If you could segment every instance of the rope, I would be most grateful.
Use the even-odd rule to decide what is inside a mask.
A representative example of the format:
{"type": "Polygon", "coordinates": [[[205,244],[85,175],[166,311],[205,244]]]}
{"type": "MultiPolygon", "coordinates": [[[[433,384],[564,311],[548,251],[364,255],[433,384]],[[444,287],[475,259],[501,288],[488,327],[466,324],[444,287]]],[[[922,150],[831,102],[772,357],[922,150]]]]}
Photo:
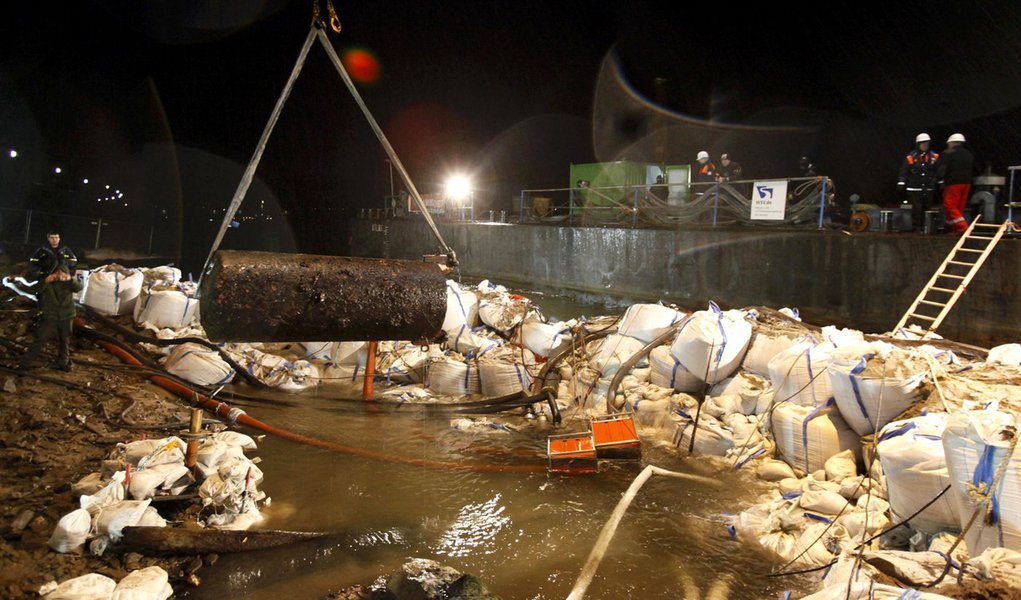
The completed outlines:
{"type": "Polygon", "coordinates": [[[199,277],[199,285],[209,266],[215,253],[222,241],[227,229],[245,197],[266,146],[269,138],[277,122],[285,103],[291,92],[293,85],[300,73],[307,56],[317,30],[315,26],[311,27],[299,54],[298,58],[264,129],[251,159],[248,164],[229,206],[225,213],[224,218],[199,277]]]}
{"type": "Polygon", "coordinates": [[[445,241],[436,226],[417,189],[401,161],[367,106],[336,53],[325,32],[321,28],[318,32],[319,41],[373,130],[387,154],[392,163],[397,169],[408,190],[437,240],[448,257],[448,264],[452,267],[457,265],[457,260],[454,251],[445,241]]]}

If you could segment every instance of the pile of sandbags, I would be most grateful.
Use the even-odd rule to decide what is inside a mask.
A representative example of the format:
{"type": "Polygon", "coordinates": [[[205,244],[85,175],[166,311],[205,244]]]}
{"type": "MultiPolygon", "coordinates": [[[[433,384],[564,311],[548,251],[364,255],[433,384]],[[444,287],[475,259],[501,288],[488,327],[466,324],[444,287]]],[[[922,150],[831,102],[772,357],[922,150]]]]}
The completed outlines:
{"type": "Polygon", "coordinates": [[[481,389],[478,364],[474,361],[468,360],[459,354],[451,352],[441,358],[430,359],[426,381],[426,386],[435,394],[450,396],[462,396],[479,393],[481,389]]]}
{"type": "Polygon", "coordinates": [[[677,322],[683,318],[684,314],[672,308],[658,304],[636,304],[629,307],[624,314],[618,328],[618,334],[629,336],[645,343],[651,342],[665,333],[677,322]]]}
{"type": "Polygon", "coordinates": [[[531,304],[529,300],[521,296],[509,294],[504,286],[495,285],[485,279],[477,285],[477,291],[479,299],[478,316],[483,323],[493,329],[508,335],[516,327],[521,324],[531,309],[531,304]]]}
{"type": "Polygon", "coordinates": [[[778,456],[795,468],[810,473],[822,468],[827,459],[846,450],[851,450],[856,456],[860,456],[861,448],[860,438],[845,422],[836,408],[833,401],[830,400],[816,407],[805,406],[789,402],[777,402],[770,414],[769,427],[775,441],[778,456]]]}

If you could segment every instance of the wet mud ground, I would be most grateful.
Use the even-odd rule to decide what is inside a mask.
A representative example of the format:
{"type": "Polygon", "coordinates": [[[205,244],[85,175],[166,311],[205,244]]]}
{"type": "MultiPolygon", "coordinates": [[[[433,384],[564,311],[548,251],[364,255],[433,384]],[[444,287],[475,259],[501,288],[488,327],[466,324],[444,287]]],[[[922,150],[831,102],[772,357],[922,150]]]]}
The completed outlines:
{"type": "MultiPolygon", "coordinates": [[[[38,588],[53,579],[58,582],[95,571],[118,580],[137,569],[157,564],[167,571],[175,590],[187,585],[203,564],[216,560],[215,556],[156,557],[110,548],[101,558],[85,553],[59,554],[46,545],[60,517],[79,507],[71,489],[72,483],[101,468],[102,462],[118,443],[152,436],[163,437],[171,432],[157,426],[186,420],[190,411],[183,402],[148,382],[144,373],[125,367],[94,344],[77,336],[72,341],[73,370],[69,373],[44,368],[53,360],[52,347],[38,361],[39,367],[20,377],[12,371],[24,346],[31,341],[30,313],[6,312],[0,327],[0,524],[0,598],[38,598],[38,588]]],[[[158,507],[167,520],[185,520],[194,508],[184,505],[158,507]]],[[[9,311],[26,308],[13,302],[4,304],[9,311]]]]}

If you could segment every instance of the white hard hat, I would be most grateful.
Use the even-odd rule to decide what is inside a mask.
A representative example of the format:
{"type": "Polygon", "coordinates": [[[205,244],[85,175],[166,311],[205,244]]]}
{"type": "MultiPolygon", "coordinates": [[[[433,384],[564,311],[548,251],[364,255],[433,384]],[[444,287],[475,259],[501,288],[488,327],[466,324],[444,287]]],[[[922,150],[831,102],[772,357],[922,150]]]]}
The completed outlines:
{"type": "Polygon", "coordinates": [[[928,142],[931,140],[930,136],[926,133],[921,133],[916,136],[915,142],[917,143],[928,142]]]}
{"type": "Polygon", "coordinates": [[[707,160],[709,159],[709,155],[707,151],[699,151],[697,155],[697,160],[701,161],[703,160],[707,160]]]}
{"type": "Polygon", "coordinates": [[[948,138],[947,143],[956,142],[965,143],[965,137],[959,133],[955,133],[948,138]]]}

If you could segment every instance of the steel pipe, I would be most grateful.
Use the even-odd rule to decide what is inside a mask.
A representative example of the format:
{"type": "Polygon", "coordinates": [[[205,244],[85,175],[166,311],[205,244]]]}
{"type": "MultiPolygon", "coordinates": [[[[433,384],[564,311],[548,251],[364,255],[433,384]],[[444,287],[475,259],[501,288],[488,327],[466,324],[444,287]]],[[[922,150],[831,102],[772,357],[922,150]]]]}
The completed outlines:
{"type": "Polygon", "coordinates": [[[409,340],[430,340],[438,337],[446,312],[446,280],[439,265],[418,261],[223,250],[217,252],[202,279],[200,290],[200,321],[209,339],[216,341],[262,342],[409,340]]]}

